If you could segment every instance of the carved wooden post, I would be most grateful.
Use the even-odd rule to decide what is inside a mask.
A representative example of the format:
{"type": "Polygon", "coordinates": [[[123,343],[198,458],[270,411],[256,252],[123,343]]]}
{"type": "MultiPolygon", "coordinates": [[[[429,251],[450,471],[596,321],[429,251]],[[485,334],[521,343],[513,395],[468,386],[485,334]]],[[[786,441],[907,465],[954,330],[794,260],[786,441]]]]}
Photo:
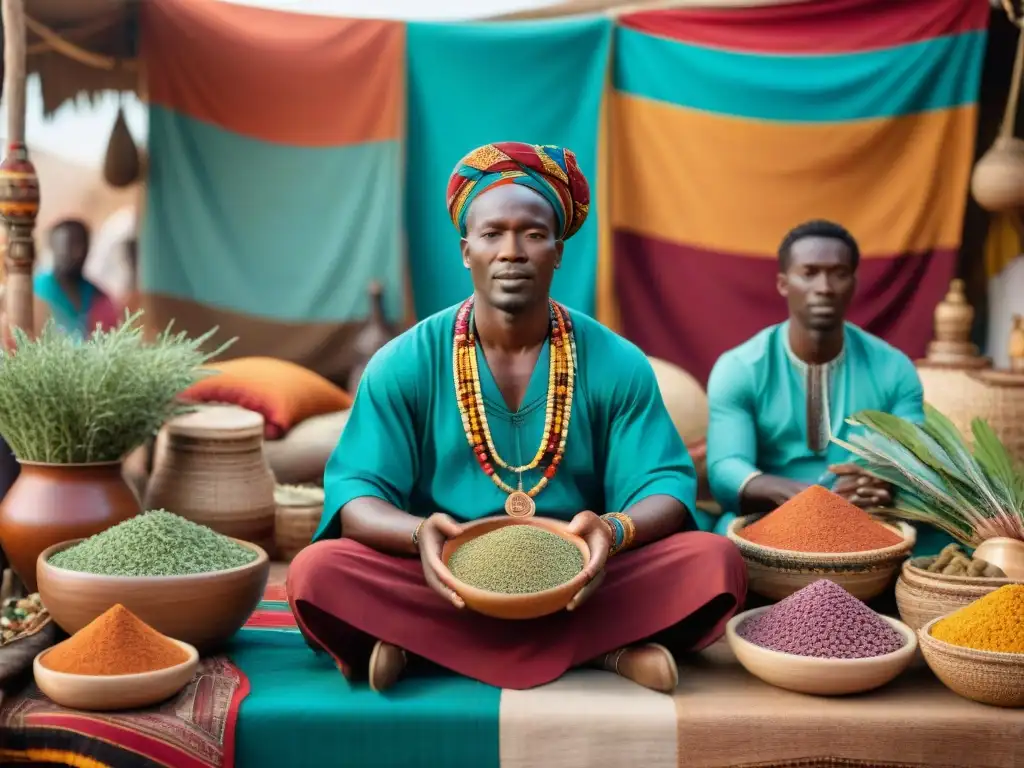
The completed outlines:
{"type": "Polygon", "coordinates": [[[0,166],[0,216],[7,228],[7,242],[4,256],[6,276],[5,303],[6,316],[11,327],[20,327],[30,334],[34,329],[32,276],[35,257],[34,228],[39,208],[40,196],[38,179],[25,142],[25,118],[26,50],[24,0],[2,0],[4,28],[4,57],[5,75],[3,95],[7,103],[8,152],[0,166]]]}

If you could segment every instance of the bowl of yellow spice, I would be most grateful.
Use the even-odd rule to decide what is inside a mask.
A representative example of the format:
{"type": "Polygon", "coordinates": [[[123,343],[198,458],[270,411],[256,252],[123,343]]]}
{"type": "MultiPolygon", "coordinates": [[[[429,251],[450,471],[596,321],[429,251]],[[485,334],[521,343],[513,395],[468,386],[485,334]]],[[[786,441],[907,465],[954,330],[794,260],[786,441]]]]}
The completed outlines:
{"type": "Polygon", "coordinates": [[[927,664],[944,684],[960,696],[987,704],[1005,707],[1024,707],[1024,585],[1011,583],[945,616],[932,620],[919,631],[920,646],[927,664]]]}
{"type": "Polygon", "coordinates": [[[441,559],[451,573],[458,594],[469,608],[479,613],[501,619],[529,619],[551,614],[563,609],[586,584],[584,569],[589,561],[589,550],[583,539],[569,532],[567,524],[557,520],[538,518],[519,519],[508,517],[493,517],[467,524],[460,535],[446,542],[441,559]]]}

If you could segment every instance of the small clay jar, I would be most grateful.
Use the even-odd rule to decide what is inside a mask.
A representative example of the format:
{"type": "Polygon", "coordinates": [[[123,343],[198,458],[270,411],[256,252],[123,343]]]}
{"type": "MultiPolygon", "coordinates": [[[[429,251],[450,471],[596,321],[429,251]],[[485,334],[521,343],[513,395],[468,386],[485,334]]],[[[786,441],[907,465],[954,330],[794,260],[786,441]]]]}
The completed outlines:
{"type": "Polygon", "coordinates": [[[195,412],[173,419],[165,425],[158,439],[154,471],[148,486],[145,503],[147,509],[165,509],[228,536],[257,544],[269,553],[273,552],[275,516],[274,478],[263,453],[264,419],[260,414],[233,406],[207,406],[195,412]]]}
{"type": "Polygon", "coordinates": [[[1024,316],[1018,315],[1014,315],[1008,346],[1008,353],[1010,370],[1016,373],[1024,373],[1024,316]]]}

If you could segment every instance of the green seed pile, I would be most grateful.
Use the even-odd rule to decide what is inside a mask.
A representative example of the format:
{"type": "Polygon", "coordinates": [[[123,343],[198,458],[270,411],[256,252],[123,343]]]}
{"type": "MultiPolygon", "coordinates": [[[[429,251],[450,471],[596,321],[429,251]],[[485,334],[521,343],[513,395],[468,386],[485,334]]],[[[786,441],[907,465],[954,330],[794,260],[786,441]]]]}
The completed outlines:
{"type": "Polygon", "coordinates": [[[467,542],[455,551],[448,562],[449,569],[460,580],[478,589],[505,594],[529,594],[557,587],[576,577],[583,569],[583,558],[579,549],[561,537],[531,525],[509,525],[467,542]]]}
{"type": "Polygon", "coordinates": [[[51,556],[49,561],[53,566],[73,571],[112,576],[174,576],[207,573],[235,568],[252,562],[258,557],[255,552],[212,530],[164,510],[154,510],[134,517],[51,556]]]}

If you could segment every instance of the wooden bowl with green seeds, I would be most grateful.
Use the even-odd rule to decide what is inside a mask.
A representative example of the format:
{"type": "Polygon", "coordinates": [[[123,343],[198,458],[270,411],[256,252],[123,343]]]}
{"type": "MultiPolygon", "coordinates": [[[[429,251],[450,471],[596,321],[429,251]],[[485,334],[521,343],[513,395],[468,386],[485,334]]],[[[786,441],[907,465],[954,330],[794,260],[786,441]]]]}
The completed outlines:
{"type": "Polygon", "coordinates": [[[249,617],[263,596],[271,565],[266,552],[255,544],[218,535],[209,529],[163,511],[145,513],[86,540],[72,540],[52,546],[41,553],[36,565],[39,594],[54,621],[71,635],[119,602],[158,632],[196,647],[204,654],[227,642],[249,617]],[[78,551],[50,559],[86,541],[78,551]]]}
{"type": "Polygon", "coordinates": [[[456,586],[455,590],[469,609],[494,618],[517,620],[537,618],[563,610],[587,582],[583,571],[590,559],[589,550],[584,540],[568,531],[568,524],[548,518],[517,519],[503,516],[482,519],[465,525],[462,534],[446,542],[442,552],[442,563],[447,567],[456,586]]]}

